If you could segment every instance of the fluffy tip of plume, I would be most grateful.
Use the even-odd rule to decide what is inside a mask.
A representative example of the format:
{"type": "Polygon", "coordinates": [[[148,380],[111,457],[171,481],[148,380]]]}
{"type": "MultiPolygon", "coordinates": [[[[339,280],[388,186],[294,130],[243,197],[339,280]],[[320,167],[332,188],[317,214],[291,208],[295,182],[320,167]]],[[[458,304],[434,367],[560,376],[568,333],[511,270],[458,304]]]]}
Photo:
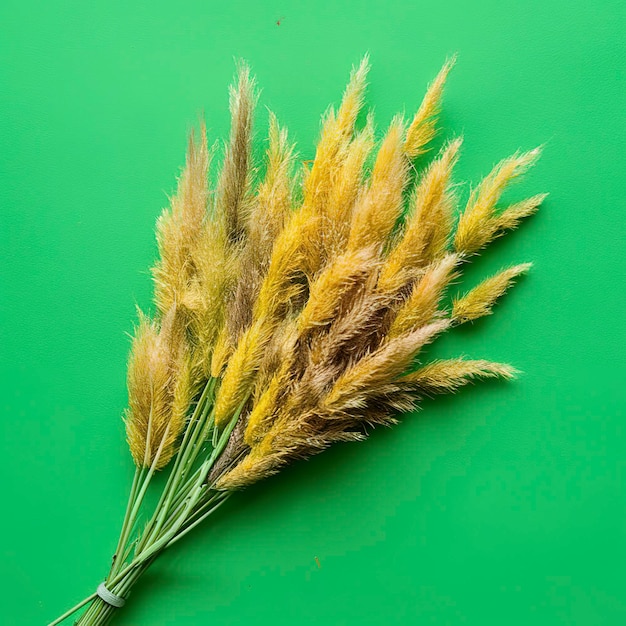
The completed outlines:
{"type": "Polygon", "coordinates": [[[370,68],[369,57],[366,53],[362,58],[358,66],[354,66],[351,71],[349,81],[345,89],[340,107],[336,114],[335,118],[339,132],[350,134],[353,130],[358,115],[363,105],[365,93],[367,86],[367,78],[370,68]]]}
{"type": "Polygon", "coordinates": [[[407,131],[405,145],[405,151],[408,157],[413,159],[428,151],[424,148],[430,143],[437,133],[436,125],[441,106],[441,101],[444,87],[449,73],[456,62],[456,55],[448,59],[445,63],[434,80],[429,86],[425,96],[407,131]]]}
{"type": "Polygon", "coordinates": [[[465,254],[474,254],[508,229],[517,227],[518,221],[536,211],[544,196],[537,196],[512,206],[498,214],[497,204],[505,190],[514,182],[526,173],[537,161],[543,148],[539,147],[527,152],[518,152],[499,162],[471,193],[467,205],[458,222],[454,240],[455,250],[465,254]]]}
{"type": "Polygon", "coordinates": [[[453,300],[452,319],[458,323],[472,321],[492,313],[492,309],[497,300],[512,286],[516,278],[525,273],[532,267],[532,263],[523,263],[504,270],[493,276],[486,279],[476,287],[460,298],[453,300]]]}
{"type": "Polygon", "coordinates": [[[425,393],[451,393],[473,381],[488,378],[498,378],[509,380],[517,376],[520,372],[509,364],[497,363],[484,360],[469,360],[459,358],[455,359],[435,361],[406,376],[403,380],[416,384],[419,390],[425,393]]]}

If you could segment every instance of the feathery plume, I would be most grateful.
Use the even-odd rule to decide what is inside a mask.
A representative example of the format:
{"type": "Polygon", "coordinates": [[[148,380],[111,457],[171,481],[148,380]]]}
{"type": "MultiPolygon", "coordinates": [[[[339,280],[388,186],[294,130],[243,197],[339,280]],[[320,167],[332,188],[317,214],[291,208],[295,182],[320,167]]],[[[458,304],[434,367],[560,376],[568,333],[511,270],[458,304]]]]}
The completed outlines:
{"type": "Polygon", "coordinates": [[[371,248],[355,250],[349,250],[332,261],[311,285],[307,302],[298,319],[298,327],[301,333],[326,324],[334,319],[340,308],[343,301],[368,277],[379,262],[371,248]]]}
{"type": "Polygon", "coordinates": [[[226,147],[223,165],[218,179],[216,201],[218,214],[223,217],[228,240],[232,243],[240,242],[245,236],[245,224],[250,208],[252,121],[257,99],[255,79],[251,76],[249,67],[244,62],[238,67],[237,84],[230,87],[231,128],[229,142],[226,147]]]}
{"type": "Polygon", "coordinates": [[[336,117],[338,130],[342,133],[344,137],[349,138],[353,132],[355,123],[364,103],[364,97],[367,84],[367,78],[370,68],[369,55],[365,54],[357,67],[353,67],[350,76],[348,84],[344,92],[339,110],[336,117]]]}
{"type": "Polygon", "coordinates": [[[128,442],[133,458],[138,466],[150,467],[155,463],[155,470],[164,467],[175,453],[176,443],[184,425],[186,412],[192,398],[187,368],[187,357],[185,346],[175,325],[175,311],[170,310],[159,326],[141,313],[138,326],[133,340],[128,370],[129,407],[125,417],[128,442]]]}
{"type": "Polygon", "coordinates": [[[459,261],[459,255],[450,252],[439,261],[432,264],[426,269],[423,275],[415,284],[410,295],[399,310],[391,325],[389,332],[389,337],[396,337],[428,323],[436,316],[443,292],[455,275],[453,271],[459,261]]]}
{"type": "Polygon", "coordinates": [[[453,169],[458,159],[458,152],[462,142],[462,138],[458,138],[444,147],[439,157],[429,166],[415,190],[411,203],[411,209],[403,235],[396,247],[392,250],[381,272],[378,283],[379,288],[385,291],[395,292],[409,283],[415,274],[415,270],[441,257],[445,252],[450,234],[453,207],[455,200],[450,181],[453,169]]]}
{"type": "Polygon", "coordinates": [[[274,417],[279,397],[285,392],[285,386],[289,381],[288,371],[281,371],[273,376],[267,387],[256,402],[249,415],[244,436],[245,443],[251,447],[258,443],[271,425],[271,421],[274,417]]]}
{"type": "MultiPolygon", "coordinates": [[[[203,227],[200,241],[195,258],[198,270],[197,276],[187,302],[193,301],[188,306],[192,314],[190,328],[194,350],[195,369],[203,374],[204,378],[209,378],[212,373],[213,362],[220,358],[227,358],[228,348],[220,343],[221,331],[225,324],[226,306],[230,299],[237,273],[237,261],[236,252],[228,243],[225,232],[215,220],[209,218],[203,227]],[[219,347],[226,348],[225,352],[220,352],[219,347]]],[[[218,375],[221,370],[219,368],[214,376],[218,375]]]]}
{"type": "Polygon", "coordinates": [[[392,122],[379,149],[371,176],[369,187],[364,191],[355,207],[348,242],[348,249],[355,250],[369,246],[382,248],[401,214],[403,193],[407,180],[408,165],[404,155],[402,145],[404,129],[404,123],[400,117],[396,117],[392,122]]]}
{"type": "Polygon", "coordinates": [[[223,376],[221,386],[217,395],[215,405],[215,423],[217,427],[225,426],[242,403],[246,401],[249,395],[265,349],[271,337],[271,328],[261,320],[254,323],[243,333],[235,350],[229,360],[228,365],[223,376]]]}
{"type": "Polygon", "coordinates": [[[189,299],[190,284],[194,279],[197,271],[196,260],[197,247],[206,215],[208,196],[208,173],[210,158],[207,142],[205,125],[201,124],[200,140],[197,144],[193,133],[189,136],[186,163],[178,182],[177,193],[170,199],[170,208],[163,211],[157,221],[157,240],[160,258],[153,269],[153,274],[155,285],[155,301],[159,310],[163,314],[173,306],[189,299]]]}
{"type": "Polygon", "coordinates": [[[436,125],[440,111],[443,91],[448,74],[456,62],[456,57],[452,57],[444,65],[433,82],[429,86],[425,96],[407,131],[404,147],[406,154],[411,160],[426,152],[425,147],[433,140],[437,133],[436,125]]]}
{"type": "Polygon", "coordinates": [[[457,251],[466,254],[475,253],[501,234],[509,227],[515,227],[521,218],[534,212],[545,196],[536,196],[511,208],[510,212],[506,218],[506,211],[499,216],[496,211],[496,205],[503,193],[510,183],[524,174],[536,162],[540,155],[540,147],[523,153],[517,153],[497,164],[489,174],[471,194],[466,208],[459,220],[455,236],[455,247],[457,251]]]}
{"type": "Polygon", "coordinates": [[[507,291],[517,277],[530,269],[533,263],[523,263],[504,270],[493,276],[488,278],[460,298],[453,300],[452,319],[458,323],[474,320],[492,313],[492,308],[497,300],[507,291]]]}
{"type": "Polygon", "coordinates": [[[496,378],[511,379],[518,373],[516,369],[506,364],[492,362],[484,360],[468,360],[460,358],[434,361],[403,377],[403,381],[415,383],[420,391],[427,393],[450,393],[475,380],[487,378],[496,378]]]}
{"type": "Polygon", "coordinates": [[[547,197],[547,193],[536,195],[511,205],[498,214],[495,219],[495,224],[498,233],[517,228],[522,219],[535,213],[539,207],[547,197]]]}

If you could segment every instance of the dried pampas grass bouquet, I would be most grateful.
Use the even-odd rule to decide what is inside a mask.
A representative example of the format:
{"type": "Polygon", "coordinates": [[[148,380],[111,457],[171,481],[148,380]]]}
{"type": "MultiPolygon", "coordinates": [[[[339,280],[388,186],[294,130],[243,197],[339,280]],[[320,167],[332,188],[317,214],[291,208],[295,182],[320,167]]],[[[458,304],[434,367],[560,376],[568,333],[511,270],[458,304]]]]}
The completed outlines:
{"type": "Polygon", "coordinates": [[[263,164],[253,163],[251,144],[257,86],[247,66],[241,65],[230,93],[231,129],[216,175],[209,171],[221,150],[209,148],[204,125],[189,140],[186,162],[170,205],[157,220],[158,259],[154,267],[154,314],[139,313],[128,365],[128,408],[124,417],[129,447],[136,469],[110,572],[95,592],[49,625],[54,626],[88,604],[77,623],[84,626],[107,625],[126,602],[135,583],[158,555],[207,519],[228,497],[337,442],[362,440],[373,426],[394,424],[400,415],[416,408],[421,396],[453,391],[475,379],[514,377],[515,370],[506,364],[460,358],[418,363],[419,352],[447,329],[490,314],[496,301],[529,266],[528,262],[504,269],[465,294],[448,296],[447,290],[475,254],[537,210],[545,195],[537,195],[508,206],[499,206],[503,191],[535,163],[540,151],[517,152],[498,163],[471,193],[466,206],[458,211],[452,175],[463,141],[451,137],[431,159],[424,157],[436,133],[443,87],[454,61],[447,62],[430,86],[414,118],[395,117],[381,138],[377,138],[371,113],[360,125],[368,67],[367,57],[352,72],[339,108],[325,113],[313,162],[299,162],[286,130],[270,112],[267,148],[263,164]],[[169,473],[153,511],[148,509],[145,496],[157,471],[169,473]]]}

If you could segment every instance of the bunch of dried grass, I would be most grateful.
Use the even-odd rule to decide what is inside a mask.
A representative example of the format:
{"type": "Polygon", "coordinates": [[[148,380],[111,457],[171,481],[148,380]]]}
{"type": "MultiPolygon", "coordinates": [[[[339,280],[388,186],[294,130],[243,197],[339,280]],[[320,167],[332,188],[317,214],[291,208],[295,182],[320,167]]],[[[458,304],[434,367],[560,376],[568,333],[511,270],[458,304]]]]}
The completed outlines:
{"type": "MultiPolygon", "coordinates": [[[[122,598],[156,556],[212,513],[229,494],[275,473],[295,459],[306,458],[339,441],[362,440],[371,426],[394,424],[399,414],[415,409],[422,395],[454,391],[473,380],[492,377],[512,378],[516,371],[508,365],[481,360],[450,359],[414,367],[422,349],[448,328],[490,314],[496,301],[530,264],[506,268],[448,304],[447,293],[473,255],[536,210],[545,196],[539,195],[503,208],[498,207],[503,191],[537,161],[539,149],[513,155],[497,164],[472,193],[457,222],[457,197],[453,177],[462,142],[459,137],[446,142],[430,163],[417,169],[435,136],[444,83],[455,60],[448,61],[430,86],[412,121],[395,116],[379,144],[375,141],[372,115],[358,128],[369,65],[367,57],[353,71],[339,107],[326,112],[312,165],[299,164],[287,132],[270,112],[268,144],[262,169],[252,159],[252,120],[257,96],[255,82],[245,64],[240,66],[230,101],[232,126],[215,189],[209,187],[209,167],[217,148],[209,149],[204,124],[197,138],[190,136],[187,158],[175,195],[157,222],[159,258],[154,270],[156,312],[152,319],[141,313],[132,346],[128,375],[129,407],[125,417],[129,446],[137,469],[113,565],[104,585],[115,595],[122,598]],[[145,526],[137,528],[143,499],[153,474],[175,459],[159,503],[145,526]]],[[[79,624],[106,624],[116,611],[111,604],[94,594],[78,606],[95,599],[79,624]]]]}

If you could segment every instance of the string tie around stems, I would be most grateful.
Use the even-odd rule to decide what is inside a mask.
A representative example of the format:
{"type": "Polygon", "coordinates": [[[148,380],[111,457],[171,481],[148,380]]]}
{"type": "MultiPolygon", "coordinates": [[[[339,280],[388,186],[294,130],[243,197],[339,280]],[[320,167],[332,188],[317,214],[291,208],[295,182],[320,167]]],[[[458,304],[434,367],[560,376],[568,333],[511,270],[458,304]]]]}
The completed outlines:
{"type": "Polygon", "coordinates": [[[99,597],[107,604],[113,607],[117,608],[121,608],[125,605],[126,601],[124,598],[113,593],[107,588],[103,581],[98,587],[96,592],[99,597]]]}

